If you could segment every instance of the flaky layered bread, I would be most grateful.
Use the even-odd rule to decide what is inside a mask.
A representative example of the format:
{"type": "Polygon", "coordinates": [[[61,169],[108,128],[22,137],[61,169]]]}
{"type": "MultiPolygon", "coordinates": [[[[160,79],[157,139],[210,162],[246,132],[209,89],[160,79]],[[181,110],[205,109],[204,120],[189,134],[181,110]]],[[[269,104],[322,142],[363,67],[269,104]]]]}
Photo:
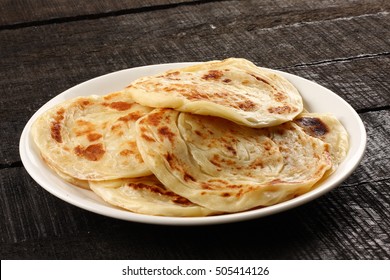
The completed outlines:
{"type": "Polygon", "coordinates": [[[70,184],[81,188],[84,189],[90,190],[89,183],[87,180],[83,180],[75,178],[69,175],[62,172],[52,165],[51,165],[49,161],[48,162],[42,154],[41,153],[41,157],[43,160],[51,169],[53,171],[61,178],[66,182],[70,183],[70,184]]]}
{"type": "Polygon", "coordinates": [[[138,121],[136,126],[138,147],[145,162],[161,182],[169,189],[195,203],[210,209],[227,212],[233,212],[242,211],[256,207],[272,205],[292,198],[308,191],[332,166],[328,144],[304,132],[302,128],[293,122],[289,122],[270,128],[255,129],[235,124],[227,120],[221,118],[183,113],[170,109],[156,109],[138,121]]]}
{"type": "Polygon", "coordinates": [[[146,176],[151,174],[149,168],[145,165],[136,145],[134,128],[136,120],[148,113],[151,109],[135,103],[128,95],[121,93],[114,93],[104,96],[97,96],[79,97],[60,104],[40,115],[32,127],[32,136],[42,156],[49,165],[63,174],[79,180],[107,180],[120,178],[146,176]]]}
{"type": "Polygon", "coordinates": [[[131,211],[137,213],[162,216],[189,217],[198,216],[205,216],[218,213],[195,204],[164,187],[164,185],[154,176],[148,176],[146,177],[127,179],[120,179],[108,181],[90,182],[90,188],[99,196],[108,203],[131,211]]]}
{"type": "Polygon", "coordinates": [[[291,120],[303,110],[302,99],[298,91],[288,80],[272,71],[258,67],[248,60],[236,58],[230,58],[225,60],[207,62],[184,68],[177,69],[153,76],[140,78],[127,87],[126,92],[132,96],[136,102],[146,106],[161,108],[173,108],[180,111],[204,115],[218,116],[246,126],[255,127],[264,127],[273,126],[291,120]]]}
{"type": "Polygon", "coordinates": [[[297,89],[287,80],[273,71],[258,67],[245,59],[230,58],[222,61],[211,61],[138,79],[122,91],[104,96],[85,96],[66,101],[41,114],[32,126],[32,136],[42,158],[53,171],[66,181],[80,187],[93,190],[97,195],[110,204],[133,212],[150,215],[184,217],[204,216],[242,211],[277,204],[308,192],[320,184],[333,173],[346,156],[349,148],[348,134],[337,118],[330,114],[310,113],[303,108],[302,99],[297,89]]]}
{"type": "Polygon", "coordinates": [[[302,113],[295,118],[294,121],[297,124],[308,134],[314,137],[318,138],[327,143],[330,144],[330,152],[332,160],[333,168],[335,170],[342,161],[345,158],[349,148],[349,143],[348,134],[344,127],[336,117],[331,114],[317,113],[302,113]]]}

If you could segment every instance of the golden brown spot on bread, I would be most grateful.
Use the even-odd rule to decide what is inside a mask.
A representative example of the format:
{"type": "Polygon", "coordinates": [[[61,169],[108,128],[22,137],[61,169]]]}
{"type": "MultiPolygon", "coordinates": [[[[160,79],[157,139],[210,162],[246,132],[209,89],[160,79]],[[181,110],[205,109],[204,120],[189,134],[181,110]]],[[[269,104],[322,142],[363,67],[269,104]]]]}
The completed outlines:
{"type": "Polygon", "coordinates": [[[277,102],[281,102],[285,100],[286,99],[286,95],[281,92],[276,92],[274,95],[274,97],[277,102]]]}
{"type": "Polygon", "coordinates": [[[219,178],[215,179],[209,179],[208,182],[213,183],[220,183],[222,185],[227,185],[229,182],[225,180],[221,179],[217,179],[219,178]]]}
{"type": "Polygon", "coordinates": [[[252,169],[263,168],[264,168],[264,163],[262,159],[260,158],[256,158],[250,165],[249,167],[252,169]]]}
{"type": "Polygon", "coordinates": [[[243,189],[240,189],[239,192],[238,191],[235,195],[238,199],[241,195],[242,197],[243,192],[244,193],[243,189]]]}
{"type": "Polygon", "coordinates": [[[150,142],[156,142],[155,139],[147,134],[148,131],[147,130],[145,127],[141,127],[140,129],[141,133],[141,137],[147,141],[150,142]]]}
{"type": "Polygon", "coordinates": [[[226,144],[224,145],[226,149],[234,155],[237,155],[237,152],[234,147],[228,144],[226,144]]]}
{"type": "Polygon", "coordinates": [[[111,108],[119,111],[123,111],[127,110],[131,108],[133,104],[131,103],[120,101],[116,102],[113,102],[107,105],[111,108]]]}
{"type": "Polygon", "coordinates": [[[142,183],[129,183],[127,186],[133,189],[138,190],[146,190],[152,193],[169,197],[171,201],[177,204],[186,205],[191,205],[192,203],[187,199],[178,195],[175,193],[166,189],[161,185],[150,185],[142,183]]]}
{"type": "Polygon", "coordinates": [[[157,111],[159,112],[152,113],[148,115],[146,119],[142,120],[148,123],[150,125],[154,126],[158,126],[161,121],[163,117],[164,112],[162,111],[157,111]]]}
{"type": "Polygon", "coordinates": [[[132,154],[134,154],[134,152],[128,149],[125,149],[121,151],[120,154],[122,156],[128,156],[132,154]]]}
{"type": "Polygon", "coordinates": [[[79,118],[76,122],[77,125],[80,126],[89,126],[93,124],[91,122],[80,119],[79,118]]]}
{"type": "Polygon", "coordinates": [[[111,127],[111,131],[119,136],[125,135],[124,134],[124,133],[122,129],[120,128],[122,128],[121,124],[115,124],[111,127]]]}
{"type": "Polygon", "coordinates": [[[172,154],[171,153],[167,153],[165,156],[165,158],[167,161],[169,165],[172,169],[177,170],[179,169],[177,165],[177,161],[176,157],[172,154]]]}
{"type": "Polygon", "coordinates": [[[200,92],[194,89],[191,90],[185,94],[186,98],[190,100],[209,100],[210,98],[210,96],[208,94],[200,92]]]}
{"type": "Polygon", "coordinates": [[[224,79],[223,82],[225,83],[229,83],[233,80],[229,79],[224,79]]]}
{"type": "Polygon", "coordinates": [[[140,190],[144,189],[154,191],[152,192],[162,193],[162,189],[161,188],[156,186],[152,186],[142,183],[129,183],[128,186],[136,190],[140,190]]]}
{"type": "Polygon", "coordinates": [[[180,196],[173,193],[171,194],[174,194],[171,200],[175,203],[188,206],[188,205],[192,205],[191,201],[189,201],[189,200],[185,198],[180,196]]]}
{"type": "Polygon", "coordinates": [[[246,100],[242,102],[240,102],[238,103],[238,107],[243,110],[246,111],[253,111],[257,109],[257,105],[253,102],[250,100],[246,100]]]}
{"type": "Polygon", "coordinates": [[[51,127],[51,136],[56,142],[61,143],[62,143],[61,129],[61,125],[60,123],[52,122],[51,127]]]}
{"type": "Polygon", "coordinates": [[[153,140],[153,138],[149,136],[144,133],[142,133],[141,136],[142,138],[149,142],[156,142],[154,138],[153,140]]]}
{"type": "Polygon", "coordinates": [[[221,167],[220,158],[221,157],[217,154],[214,154],[212,158],[211,157],[210,162],[214,165],[218,167],[221,167]]]}
{"type": "Polygon", "coordinates": [[[101,134],[97,133],[89,133],[87,136],[88,140],[92,142],[97,140],[101,138],[102,136],[101,134]]]}
{"type": "Polygon", "coordinates": [[[96,161],[100,160],[103,156],[105,152],[105,151],[102,144],[100,143],[96,144],[89,145],[87,148],[85,148],[81,146],[80,145],[74,148],[74,152],[75,152],[77,156],[82,157],[88,160],[92,161],[96,161]]]}
{"type": "Polygon", "coordinates": [[[264,149],[268,151],[271,150],[272,146],[273,145],[269,142],[271,141],[268,141],[263,144],[264,149]]]}
{"type": "Polygon", "coordinates": [[[192,181],[196,181],[196,179],[191,175],[187,173],[185,173],[183,178],[186,182],[190,180],[192,181]]]}
{"type": "Polygon", "coordinates": [[[138,151],[135,155],[135,157],[139,163],[143,163],[144,161],[142,157],[138,151]]]}
{"type": "Polygon", "coordinates": [[[56,142],[61,143],[62,143],[61,128],[61,123],[64,118],[64,114],[65,112],[64,108],[59,108],[61,109],[57,110],[56,115],[51,123],[51,136],[56,142]]]}
{"type": "Polygon", "coordinates": [[[158,129],[158,134],[163,137],[166,138],[168,138],[170,142],[173,142],[174,141],[174,137],[176,136],[167,126],[163,126],[158,129]]]}
{"type": "Polygon", "coordinates": [[[329,132],[329,128],[328,127],[321,119],[313,117],[300,117],[302,118],[295,119],[294,122],[304,129],[304,131],[311,136],[315,137],[319,137],[323,136],[329,132]]]}
{"type": "Polygon", "coordinates": [[[209,80],[217,80],[219,79],[223,76],[223,72],[219,70],[209,70],[208,73],[202,76],[202,79],[209,80]]]}
{"type": "Polygon", "coordinates": [[[220,195],[223,197],[229,197],[232,195],[230,193],[226,192],[225,192],[220,195]]]}
{"type": "Polygon", "coordinates": [[[119,118],[120,121],[128,122],[131,121],[135,121],[139,119],[141,116],[142,118],[142,113],[137,111],[136,112],[132,112],[124,116],[119,118]]]}
{"type": "Polygon", "coordinates": [[[203,134],[198,130],[193,131],[196,132],[194,133],[201,137],[203,137],[203,134]]]}
{"type": "Polygon", "coordinates": [[[137,145],[135,141],[128,141],[127,144],[132,150],[138,150],[137,145]]]}
{"type": "Polygon", "coordinates": [[[238,189],[244,187],[242,185],[234,184],[228,184],[230,185],[226,185],[226,188],[234,189],[238,189]]]}
{"type": "MultiPolygon", "coordinates": [[[[220,158],[219,155],[215,154],[210,160],[210,162],[214,165],[218,167],[222,167],[222,165],[233,166],[235,167],[236,163],[235,161],[230,159],[220,158]]],[[[239,167],[235,168],[238,169],[239,169],[239,167]]]]}
{"type": "Polygon", "coordinates": [[[165,155],[166,160],[169,162],[171,162],[173,160],[174,156],[172,154],[168,153],[165,155]]]}
{"type": "Polygon", "coordinates": [[[271,84],[265,79],[253,74],[249,73],[249,74],[257,80],[269,85],[271,84]]]}
{"type": "Polygon", "coordinates": [[[284,114],[289,113],[293,110],[292,109],[290,106],[286,105],[285,106],[271,107],[270,107],[267,109],[269,113],[276,114],[284,114]]]}
{"type": "Polygon", "coordinates": [[[201,188],[207,190],[212,190],[213,189],[211,184],[204,182],[201,183],[201,188]]]}
{"type": "Polygon", "coordinates": [[[85,107],[93,103],[90,100],[82,98],[80,98],[80,99],[76,101],[76,104],[80,107],[82,108],[80,109],[85,109],[85,107]]]}

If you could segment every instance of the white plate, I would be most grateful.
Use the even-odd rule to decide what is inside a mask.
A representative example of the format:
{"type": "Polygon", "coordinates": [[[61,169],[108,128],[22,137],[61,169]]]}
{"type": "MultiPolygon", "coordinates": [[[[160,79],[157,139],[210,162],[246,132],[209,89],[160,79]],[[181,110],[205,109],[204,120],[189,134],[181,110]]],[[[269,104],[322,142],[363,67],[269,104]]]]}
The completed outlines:
{"type": "Polygon", "coordinates": [[[319,197],[337,186],[353,172],[362,158],[366,144],[366,134],[364,126],[359,116],[350,105],[337,95],[329,90],[315,83],[294,75],[278,71],[274,71],[285,77],[297,87],[303,97],[307,109],[312,112],[329,112],[334,114],[342,123],[348,131],[350,138],[350,148],[346,158],[334,174],[333,174],[319,186],[310,192],[288,201],[275,205],[259,209],[238,213],[206,217],[187,217],[189,218],[151,216],[133,213],[113,207],[103,201],[92,192],[75,187],[65,182],[53,173],[43,162],[36,151],[30,136],[30,128],[35,119],[42,113],[53,106],[61,102],[75,97],[96,94],[102,95],[122,89],[135,79],[143,76],[155,74],[170,69],[187,66],[195,63],[172,63],[133,68],[116,72],[95,78],[71,88],[60,94],[48,102],[37,111],[27,123],[22,133],[20,143],[20,153],[21,159],[27,171],[36,182],[49,192],[61,199],[78,207],[103,215],[124,220],[153,224],[176,225],[199,225],[225,223],[247,220],[262,217],[284,211],[308,202],[319,197]]]}

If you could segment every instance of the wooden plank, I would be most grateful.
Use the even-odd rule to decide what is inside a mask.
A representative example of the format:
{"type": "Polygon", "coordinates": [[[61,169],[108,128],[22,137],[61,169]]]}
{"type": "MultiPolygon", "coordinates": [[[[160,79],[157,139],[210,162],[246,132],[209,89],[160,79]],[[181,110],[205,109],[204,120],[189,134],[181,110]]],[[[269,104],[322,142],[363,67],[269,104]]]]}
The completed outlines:
{"type": "MultiPolygon", "coordinates": [[[[385,181],[372,181],[363,183],[358,186],[347,186],[343,184],[338,188],[316,201],[309,205],[307,210],[301,212],[304,225],[310,233],[303,237],[306,241],[308,236],[313,242],[308,241],[315,253],[319,259],[388,259],[390,255],[390,246],[387,241],[390,237],[389,233],[390,223],[388,208],[390,195],[389,189],[390,183],[388,179],[385,181]],[[315,215],[307,214],[309,213],[316,213],[315,215]]],[[[298,252],[305,258],[306,250],[298,252]]]]}
{"type": "Polygon", "coordinates": [[[390,70],[390,55],[379,56],[381,57],[371,56],[365,58],[321,63],[313,65],[308,65],[289,67],[279,69],[305,78],[315,82],[331,90],[340,96],[359,112],[377,108],[385,107],[390,105],[390,94],[387,93],[390,86],[389,76],[390,70]]]}
{"type": "Polygon", "coordinates": [[[389,55],[388,49],[390,33],[390,15],[385,13],[350,19],[340,19],[264,29],[254,29],[247,31],[248,26],[244,24],[235,24],[234,13],[227,11],[213,11],[219,15],[213,17],[215,21],[209,23],[201,16],[203,9],[193,14],[188,7],[182,7],[168,19],[158,11],[148,13],[87,21],[83,24],[75,23],[68,23],[15,30],[3,30],[0,34],[0,42],[8,42],[0,46],[0,58],[2,62],[0,73],[1,80],[0,87],[3,91],[5,99],[24,98],[26,94],[15,94],[15,89],[29,94],[41,93],[38,98],[52,97],[66,88],[90,78],[120,69],[148,64],[182,61],[202,61],[233,56],[238,57],[245,57],[265,67],[286,69],[290,67],[327,62],[334,60],[343,61],[361,57],[382,56],[389,55]],[[230,21],[230,27],[223,27],[217,24],[218,20],[230,21]],[[53,80],[60,86],[46,91],[47,86],[53,87],[53,80]],[[354,32],[353,26],[359,26],[359,32],[354,32]],[[339,38],[338,44],[332,43],[339,38]]]}
{"type": "Polygon", "coordinates": [[[44,92],[45,96],[50,97],[72,85],[96,76],[120,69],[148,64],[181,61],[201,61],[232,56],[245,57],[263,66],[274,68],[285,68],[334,60],[341,61],[363,56],[389,55],[388,49],[390,33],[390,17],[388,13],[383,13],[355,18],[331,20],[270,28],[254,28],[247,32],[248,23],[236,24],[235,13],[226,9],[205,11],[201,4],[195,14],[194,7],[178,7],[168,20],[160,11],[87,21],[83,24],[75,23],[67,23],[14,30],[3,30],[0,34],[0,42],[6,42],[0,46],[0,58],[2,62],[0,70],[1,83],[0,87],[4,92],[4,99],[15,97],[15,89],[31,94],[31,89],[42,91],[54,81],[62,86],[59,90],[44,92]],[[215,20],[209,23],[202,14],[215,20]],[[354,26],[359,26],[358,32],[354,31],[354,26]],[[339,39],[338,45],[333,43],[339,39]]]}
{"type": "Polygon", "coordinates": [[[83,16],[89,16],[102,14],[108,16],[114,15],[118,13],[128,13],[146,10],[153,7],[157,8],[181,3],[198,2],[195,0],[135,0],[130,1],[124,0],[108,1],[100,0],[96,1],[80,0],[57,0],[53,1],[39,0],[19,0],[15,1],[1,0],[0,3],[1,10],[0,17],[0,26],[13,26],[18,24],[31,22],[38,25],[41,21],[45,21],[62,18],[69,18],[66,20],[76,20],[83,16]]]}
{"type": "Polygon", "coordinates": [[[310,0],[303,0],[299,1],[289,0],[241,1],[228,1],[174,0],[167,0],[127,1],[123,0],[117,1],[81,1],[57,0],[53,1],[37,0],[21,0],[13,1],[1,0],[0,26],[15,27],[20,26],[24,26],[23,23],[38,24],[42,24],[49,23],[53,21],[66,19],[68,21],[91,17],[100,17],[169,8],[174,8],[178,5],[188,5],[192,3],[198,5],[203,4],[206,8],[209,6],[222,6],[236,12],[239,22],[246,21],[255,27],[259,17],[265,23],[262,27],[268,27],[283,24],[288,24],[306,21],[321,20],[349,16],[354,16],[388,10],[389,6],[388,1],[382,0],[350,0],[346,1],[340,0],[329,0],[317,2],[310,0]],[[208,2],[223,2],[214,4],[208,2]]]}
{"type": "Polygon", "coordinates": [[[367,134],[367,144],[366,151],[361,164],[356,171],[348,179],[345,183],[350,186],[358,186],[365,183],[375,181],[387,181],[389,183],[390,178],[389,174],[390,160],[390,109],[373,112],[368,112],[360,115],[364,123],[367,134]]]}
{"type": "MultiPolygon", "coordinates": [[[[18,201],[13,208],[14,212],[4,212],[7,216],[1,219],[1,255],[2,259],[123,259],[309,259],[390,259],[390,246],[388,241],[390,229],[389,209],[390,187],[389,181],[366,182],[358,187],[343,185],[317,200],[295,209],[269,217],[241,223],[202,227],[170,227],[147,225],[121,221],[100,216],[69,206],[53,197],[39,191],[39,196],[31,197],[30,190],[22,190],[28,194],[22,195],[23,201],[18,201]],[[10,238],[3,232],[10,229],[11,225],[15,228],[10,238]]],[[[24,188],[25,181],[19,188],[24,188]]]]}

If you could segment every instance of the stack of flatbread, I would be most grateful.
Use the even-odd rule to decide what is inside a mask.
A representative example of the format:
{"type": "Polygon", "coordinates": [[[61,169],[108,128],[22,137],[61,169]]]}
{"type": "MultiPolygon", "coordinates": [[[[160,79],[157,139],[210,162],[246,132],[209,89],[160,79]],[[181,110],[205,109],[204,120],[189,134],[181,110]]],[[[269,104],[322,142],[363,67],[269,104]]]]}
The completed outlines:
{"type": "Polygon", "coordinates": [[[318,182],[331,174],[346,155],[348,148],[348,134],[340,122],[332,115],[306,112],[303,107],[302,97],[296,88],[287,80],[274,72],[259,67],[244,59],[230,58],[225,60],[201,63],[193,66],[169,71],[158,75],[140,78],[121,91],[102,96],[90,95],[69,100],[43,113],[32,126],[32,135],[41,156],[48,166],[66,181],[80,187],[90,189],[109,204],[142,214],[170,216],[203,216],[237,212],[273,205],[293,198],[312,190],[318,182]]]}

